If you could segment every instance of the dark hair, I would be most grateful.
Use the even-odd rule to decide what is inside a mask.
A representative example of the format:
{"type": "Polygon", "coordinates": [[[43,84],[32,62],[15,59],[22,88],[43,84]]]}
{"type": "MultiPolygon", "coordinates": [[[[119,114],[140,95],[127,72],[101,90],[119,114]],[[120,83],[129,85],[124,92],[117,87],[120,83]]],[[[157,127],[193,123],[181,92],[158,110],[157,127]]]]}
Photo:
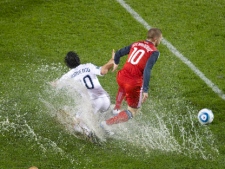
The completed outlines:
{"type": "Polygon", "coordinates": [[[65,57],[65,61],[66,65],[70,68],[74,68],[80,65],[80,59],[77,53],[72,51],[70,51],[70,53],[69,51],[65,57]]]}
{"type": "Polygon", "coordinates": [[[161,30],[157,28],[153,28],[149,29],[149,30],[147,34],[147,39],[159,38],[162,34],[161,30]]]}

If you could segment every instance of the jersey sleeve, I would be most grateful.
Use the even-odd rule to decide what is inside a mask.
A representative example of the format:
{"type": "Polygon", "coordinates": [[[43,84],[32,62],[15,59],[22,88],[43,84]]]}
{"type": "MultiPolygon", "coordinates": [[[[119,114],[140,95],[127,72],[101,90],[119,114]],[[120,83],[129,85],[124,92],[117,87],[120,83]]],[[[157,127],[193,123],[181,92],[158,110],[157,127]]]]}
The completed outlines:
{"type": "Polygon", "coordinates": [[[153,52],[151,56],[148,60],[145,67],[144,72],[144,76],[143,74],[144,79],[143,86],[143,92],[146,93],[148,92],[150,79],[151,75],[151,71],[158,58],[160,54],[159,51],[154,51],[156,52],[153,52]]]}
{"type": "Polygon", "coordinates": [[[101,74],[101,67],[94,65],[95,64],[90,64],[90,69],[92,73],[99,76],[104,76],[102,75],[101,74]]]}
{"type": "Polygon", "coordinates": [[[119,51],[116,51],[114,58],[114,60],[115,64],[119,64],[120,60],[120,56],[121,57],[125,55],[129,54],[131,46],[130,44],[129,46],[127,46],[118,50],[119,51]]]}
{"type": "Polygon", "coordinates": [[[70,78],[71,74],[70,70],[69,72],[68,72],[61,77],[58,81],[61,82],[66,80],[70,78]]]}
{"type": "Polygon", "coordinates": [[[71,70],[65,74],[59,78],[59,79],[55,81],[56,88],[60,89],[64,87],[62,86],[66,86],[64,85],[66,84],[68,79],[70,79],[71,75],[71,70]]]}

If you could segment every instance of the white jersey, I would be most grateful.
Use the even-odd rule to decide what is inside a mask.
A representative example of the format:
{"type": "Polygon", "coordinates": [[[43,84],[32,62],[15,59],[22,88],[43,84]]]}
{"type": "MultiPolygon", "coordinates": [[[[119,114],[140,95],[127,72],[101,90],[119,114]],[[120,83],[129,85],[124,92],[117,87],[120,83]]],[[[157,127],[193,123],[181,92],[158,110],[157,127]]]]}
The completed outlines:
{"type": "Polygon", "coordinates": [[[67,73],[60,78],[59,81],[63,81],[65,80],[72,79],[76,81],[80,81],[87,89],[87,90],[91,100],[96,99],[100,97],[104,97],[109,96],[107,92],[103,89],[96,75],[102,76],[100,72],[101,72],[101,67],[98,67],[90,63],[86,63],[88,64],[81,64],[77,67],[72,69],[67,73]]]}

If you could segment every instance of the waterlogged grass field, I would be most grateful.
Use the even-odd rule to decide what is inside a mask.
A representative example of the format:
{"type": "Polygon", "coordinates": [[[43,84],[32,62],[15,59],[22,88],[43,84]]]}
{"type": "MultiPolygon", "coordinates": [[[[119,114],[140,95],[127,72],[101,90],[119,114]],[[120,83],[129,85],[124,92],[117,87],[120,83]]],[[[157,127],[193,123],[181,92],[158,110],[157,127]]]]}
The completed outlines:
{"type": "MultiPolygon", "coordinates": [[[[162,43],[158,48],[162,54],[153,69],[148,100],[140,110],[140,115],[127,123],[118,125],[113,129],[118,132],[114,137],[107,139],[99,144],[94,144],[86,140],[78,138],[69,132],[65,126],[60,124],[52,114],[65,105],[76,109],[76,105],[87,108],[88,102],[79,98],[75,98],[72,92],[68,94],[53,90],[48,83],[58,78],[69,70],[64,66],[63,59],[66,53],[71,50],[77,51],[83,63],[90,62],[99,66],[107,62],[111,55],[112,49],[118,49],[138,40],[145,39],[147,30],[139,23],[116,1],[99,1],[57,0],[53,1],[36,0],[32,1],[26,0],[17,1],[13,0],[1,0],[0,5],[0,74],[1,78],[0,89],[0,169],[22,169],[36,166],[40,169],[50,168],[65,169],[92,168],[101,169],[129,168],[180,169],[194,169],[225,168],[225,136],[225,124],[224,120],[225,106],[225,101],[221,98],[168,49],[162,43]],[[214,113],[215,118],[211,125],[204,126],[200,125],[197,119],[197,112],[204,107],[211,109],[214,113]]],[[[169,1],[153,1],[141,0],[137,2],[132,0],[125,1],[150,25],[161,29],[165,39],[169,41],[207,77],[225,93],[225,60],[224,55],[225,47],[225,2],[221,0],[209,1],[204,0],[190,1],[177,0],[169,1]]],[[[117,90],[116,73],[110,73],[103,77],[99,77],[101,84],[110,95],[113,104],[117,90]]],[[[122,58],[120,68],[126,59],[122,58]]]]}

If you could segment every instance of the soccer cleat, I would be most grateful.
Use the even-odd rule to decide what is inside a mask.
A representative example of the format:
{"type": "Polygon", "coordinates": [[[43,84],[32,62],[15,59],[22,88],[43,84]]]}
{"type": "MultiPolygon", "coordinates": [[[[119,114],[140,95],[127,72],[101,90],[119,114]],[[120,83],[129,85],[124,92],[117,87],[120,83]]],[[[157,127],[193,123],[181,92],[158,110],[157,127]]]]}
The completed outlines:
{"type": "Polygon", "coordinates": [[[86,138],[88,140],[93,143],[98,143],[99,142],[98,137],[94,134],[95,133],[91,131],[86,138]]]}
{"type": "Polygon", "coordinates": [[[111,131],[111,127],[110,126],[106,124],[106,121],[102,121],[100,124],[100,126],[107,134],[111,136],[114,135],[114,132],[111,131]]]}
{"type": "Polygon", "coordinates": [[[113,108],[112,113],[114,116],[119,114],[119,113],[122,111],[118,109],[114,109],[113,108]]]}
{"type": "Polygon", "coordinates": [[[91,130],[82,122],[77,119],[78,123],[74,123],[74,127],[73,127],[75,131],[84,135],[88,136],[91,132],[91,130]]]}

